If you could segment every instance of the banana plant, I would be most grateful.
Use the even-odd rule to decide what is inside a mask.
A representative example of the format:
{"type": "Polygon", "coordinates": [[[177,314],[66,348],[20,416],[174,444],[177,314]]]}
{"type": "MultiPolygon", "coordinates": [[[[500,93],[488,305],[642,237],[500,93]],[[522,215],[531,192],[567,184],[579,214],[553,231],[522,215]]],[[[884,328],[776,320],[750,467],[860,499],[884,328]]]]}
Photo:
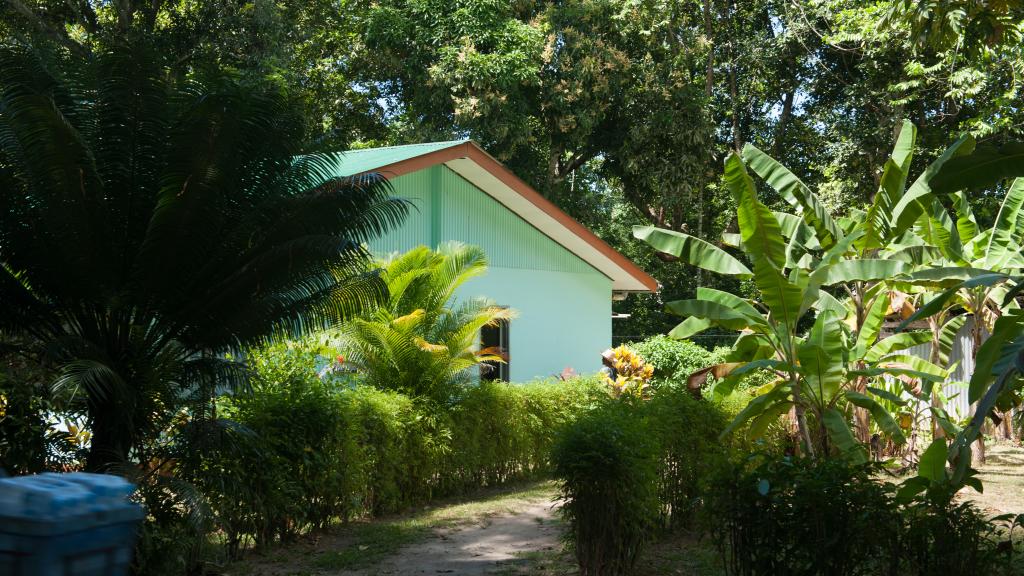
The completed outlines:
{"type": "Polygon", "coordinates": [[[792,216],[772,213],[757,197],[754,184],[740,155],[732,154],[726,162],[725,179],[736,203],[740,245],[751,267],[716,246],[685,234],[649,228],[637,228],[634,234],[658,248],[712,271],[752,279],[762,297],[757,302],[709,288],[699,288],[696,299],[668,303],[667,310],[687,318],[670,335],[683,339],[713,326],[741,332],[726,365],[711,369],[725,379],[716,391],[727,394],[729,384],[753,369],[770,369],[780,378],[749,403],[728,429],[750,422],[749,433],[756,436],[781,415],[793,411],[804,449],[812,455],[832,445],[856,460],[866,457],[848,425],[845,409],[848,404],[864,409],[887,434],[900,444],[906,440],[901,428],[877,399],[889,395],[879,388],[854,390],[854,384],[890,372],[937,382],[947,375],[941,368],[899,352],[926,339],[927,335],[901,334],[881,340],[877,339],[889,306],[889,295],[878,282],[903,270],[905,262],[876,259],[858,260],[840,257],[858,236],[850,236],[822,209],[818,198],[775,161],[761,156],[762,172],[775,171],[769,179],[778,189],[787,190],[801,214],[797,223],[792,216]],[[856,331],[846,324],[851,309],[822,287],[842,285],[849,282],[875,283],[860,296],[871,307],[860,316],[856,331]],[[817,315],[808,335],[798,334],[799,320],[813,309],[817,315]],[[808,416],[818,427],[812,431],[808,416]],[[793,238],[802,240],[797,248],[793,238]]]}
{"type": "MultiPolygon", "coordinates": [[[[976,154],[973,137],[961,137],[908,185],[917,128],[905,121],[883,172],[878,191],[867,211],[853,210],[848,218],[834,218],[805,184],[777,161],[750,144],[727,160],[726,181],[737,203],[739,233],[723,235],[723,244],[742,250],[753,269],[715,244],[681,233],[649,227],[636,227],[633,234],[659,250],[710,271],[754,280],[763,302],[753,302],[709,289],[699,289],[696,300],[669,303],[668,310],[687,318],[669,334],[684,339],[713,325],[741,332],[729,363],[707,370],[719,377],[729,375],[733,378],[755,368],[772,368],[781,376],[770,397],[755,399],[743,418],[777,417],[791,401],[805,446],[814,449],[806,424],[806,411],[810,409],[836,445],[843,444],[843,430],[829,412],[844,402],[853,404],[862,438],[866,435],[868,417],[885,420],[865,398],[872,399],[868,384],[881,373],[913,375],[928,394],[947,374],[948,352],[942,355],[943,345],[958,328],[952,318],[929,326],[930,330],[895,335],[880,341],[874,325],[883,323],[894,280],[928,287],[938,278],[943,282],[970,280],[979,284],[989,281],[965,274],[980,242],[964,232],[973,220],[960,217],[955,223],[941,203],[935,182],[951,174],[960,179],[971,170],[964,160],[976,154]],[[845,341],[857,344],[840,354],[824,354],[841,367],[830,370],[855,379],[820,389],[834,393],[816,398],[800,385],[815,375],[802,373],[809,361],[796,353],[816,332],[800,338],[793,329],[801,316],[812,308],[821,318],[846,321],[845,341]],[[795,213],[772,213],[757,200],[746,166],[775,188],[795,213]],[[907,348],[925,342],[933,342],[933,357],[926,361],[903,353],[907,348]],[[796,318],[782,295],[799,300],[796,318]],[[937,261],[960,277],[946,278],[948,270],[935,270],[937,261]],[[764,261],[772,262],[775,274],[766,271],[764,261]],[[758,322],[751,321],[755,314],[768,314],[758,322]],[[787,316],[776,309],[782,305],[787,316]],[[784,399],[773,405],[772,398],[784,399]]],[[[1012,154],[986,154],[1001,173],[1014,170],[1012,154]]],[[[1013,262],[1008,249],[992,260],[1013,262]]],[[[1003,234],[993,250],[1006,246],[1003,234]]],[[[998,291],[991,291],[985,298],[998,297],[998,291]]],[[[756,420],[750,430],[762,429],[756,420]]]]}
{"type": "Polygon", "coordinates": [[[906,322],[932,316],[955,302],[975,318],[972,337],[977,348],[982,344],[983,331],[993,331],[996,320],[1008,309],[1018,307],[1014,300],[1005,298],[1010,286],[1015,284],[1014,279],[1024,268],[1023,243],[1024,228],[1017,223],[1024,218],[1024,178],[1017,178],[1010,186],[991,229],[980,231],[963,192],[954,193],[958,235],[964,243],[960,262],[940,262],[936,267],[919,270],[906,275],[906,281],[916,285],[942,289],[906,322]]]}
{"type": "MultiPolygon", "coordinates": [[[[1004,410],[1020,404],[1021,387],[1024,382],[1024,311],[1018,308],[1009,310],[996,320],[992,334],[977,351],[976,364],[969,387],[969,401],[977,402],[973,416],[961,430],[947,423],[948,435],[936,437],[922,455],[918,475],[904,482],[899,495],[908,499],[925,490],[936,491],[949,496],[965,486],[970,486],[981,492],[982,487],[977,471],[972,466],[972,445],[980,438],[985,419],[1000,409],[1004,410]]],[[[1016,287],[1008,291],[1004,301],[1011,301],[1024,287],[1024,283],[1018,282],[1016,287]]]]}
{"type": "MultiPolygon", "coordinates": [[[[649,227],[636,227],[633,234],[661,251],[675,255],[689,263],[717,273],[753,279],[763,295],[760,309],[770,308],[756,269],[755,253],[771,250],[790,292],[800,291],[801,314],[813,308],[822,321],[829,319],[846,327],[844,337],[853,349],[826,355],[841,367],[834,371],[850,378],[822,388],[818,397],[788,389],[777,395],[801,399],[793,403],[800,429],[801,411],[809,408],[840,445],[846,435],[830,412],[846,402],[853,405],[858,434],[863,442],[869,436],[869,419],[882,420],[893,436],[902,437],[867,385],[883,371],[909,371],[926,375],[930,383],[946,373],[933,362],[919,360],[900,353],[931,338],[924,332],[897,335],[881,342],[877,339],[891,300],[883,282],[913,271],[929,259],[946,253],[958,258],[957,243],[947,240],[934,246],[910,229],[914,222],[902,214],[914,214],[921,221],[926,213],[916,202],[901,202],[907,194],[926,199],[930,180],[945,163],[971,144],[969,138],[956,143],[907,188],[916,134],[914,124],[905,121],[883,173],[879,190],[867,212],[846,220],[833,217],[807,185],[784,166],[752,145],[745,146],[741,157],[730,157],[726,178],[737,201],[740,233],[724,235],[722,243],[742,250],[755,265],[754,271],[720,247],[693,236],[649,227]],[[749,166],[790,204],[794,213],[772,213],[762,206],[758,213],[775,218],[758,232],[750,231],[752,209],[741,206],[740,199],[757,198],[743,165],[749,166]]],[[[750,331],[739,338],[729,364],[710,369],[716,376],[737,375],[779,361],[780,382],[795,379],[780,368],[791,364],[798,369],[803,365],[795,352],[800,345],[789,345],[779,335],[777,327],[762,323],[761,329],[745,324],[736,297],[701,288],[695,301],[669,303],[668,310],[688,318],[669,333],[675,338],[686,338],[713,325],[750,331]]],[[[940,225],[922,226],[929,237],[949,238],[951,234],[939,234],[936,228],[953,229],[951,219],[931,216],[940,225]]],[[[770,400],[764,399],[742,416],[753,418],[770,400]]],[[[759,311],[758,303],[747,302],[746,315],[759,311]]],[[[785,406],[763,412],[766,420],[785,406]]],[[[808,432],[800,431],[805,444],[811,444],[808,432]]],[[[756,422],[750,429],[755,432],[763,428],[756,422]]],[[[784,327],[795,329],[795,322],[784,327]]]]}
{"type": "MultiPolygon", "coordinates": [[[[962,310],[962,315],[953,317],[948,321],[963,324],[969,315],[974,319],[971,328],[972,349],[980,354],[985,334],[994,332],[997,320],[1009,311],[1019,308],[1015,299],[1006,297],[1010,289],[1017,283],[1015,278],[1024,268],[1022,236],[1024,228],[1018,224],[1024,216],[1024,178],[1017,178],[1009,186],[993,226],[985,231],[980,229],[963,192],[959,191],[952,195],[957,218],[956,227],[963,246],[961,262],[939,261],[934,268],[919,270],[906,276],[906,280],[911,284],[937,290],[916,313],[903,324],[926,318],[932,327],[953,310],[962,310]]],[[[973,404],[979,400],[985,387],[993,379],[982,370],[973,376],[968,400],[973,404]]],[[[984,461],[984,440],[979,436],[972,456],[984,461]]],[[[1005,411],[1009,406],[1003,406],[999,409],[1005,411]]]]}

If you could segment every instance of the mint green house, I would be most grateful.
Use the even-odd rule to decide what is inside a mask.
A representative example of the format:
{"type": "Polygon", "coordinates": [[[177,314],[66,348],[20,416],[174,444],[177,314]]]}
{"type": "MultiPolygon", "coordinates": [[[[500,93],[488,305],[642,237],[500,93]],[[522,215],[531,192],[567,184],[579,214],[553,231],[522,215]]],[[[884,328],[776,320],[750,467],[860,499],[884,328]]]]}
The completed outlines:
{"type": "Polygon", "coordinates": [[[503,380],[520,381],[557,374],[569,367],[582,374],[600,369],[600,353],[612,344],[612,301],[633,292],[657,291],[656,281],[593,234],[540,195],[471,141],[453,141],[353,151],[346,153],[341,170],[343,177],[374,171],[389,179],[397,196],[408,199],[415,206],[401,227],[370,244],[374,254],[383,255],[425,245],[434,248],[447,241],[458,241],[483,247],[490,265],[486,275],[470,281],[460,289],[460,297],[484,296],[518,311],[518,317],[497,331],[488,331],[481,337],[505,348],[510,359],[500,375],[503,380]]]}

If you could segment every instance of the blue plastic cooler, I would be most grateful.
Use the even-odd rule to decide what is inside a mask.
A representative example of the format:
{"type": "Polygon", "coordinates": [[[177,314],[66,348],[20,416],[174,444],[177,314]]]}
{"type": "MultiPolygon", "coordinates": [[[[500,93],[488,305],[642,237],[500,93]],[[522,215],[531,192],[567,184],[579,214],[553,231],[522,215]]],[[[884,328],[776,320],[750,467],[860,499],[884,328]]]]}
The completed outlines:
{"type": "Polygon", "coordinates": [[[134,487],[118,476],[80,473],[60,474],[46,474],[0,479],[0,576],[121,576],[126,574],[131,561],[139,524],[144,515],[142,507],[127,500],[134,487]]]}

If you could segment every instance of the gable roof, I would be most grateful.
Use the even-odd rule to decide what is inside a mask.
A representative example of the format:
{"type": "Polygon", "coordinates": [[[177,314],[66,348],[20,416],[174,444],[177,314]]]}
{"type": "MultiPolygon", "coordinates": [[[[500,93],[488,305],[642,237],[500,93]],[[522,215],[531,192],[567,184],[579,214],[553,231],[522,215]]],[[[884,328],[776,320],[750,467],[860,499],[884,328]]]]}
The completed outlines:
{"type": "Polygon", "coordinates": [[[589,264],[612,280],[614,291],[635,292],[654,292],[658,290],[657,281],[582,225],[545,198],[470,140],[451,141],[349,151],[344,153],[339,175],[351,176],[367,172],[377,172],[388,180],[442,163],[474,185],[538,230],[589,264]]]}

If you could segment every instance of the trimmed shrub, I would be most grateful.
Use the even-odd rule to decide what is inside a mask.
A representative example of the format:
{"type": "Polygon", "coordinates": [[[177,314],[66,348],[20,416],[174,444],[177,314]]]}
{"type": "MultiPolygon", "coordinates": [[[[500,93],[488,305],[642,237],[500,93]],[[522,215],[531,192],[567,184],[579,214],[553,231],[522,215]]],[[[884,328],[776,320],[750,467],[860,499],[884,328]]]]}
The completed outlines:
{"type": "Polygon", "coordinates": [[[714,404],[694,398],[685,388],[661,388],[642,407],[646,432],[658,445],[658,494],[661,505],[659,519],[661,528],[672,529],[690,525],[708,480],[727,460],[727,446],[719,438],[727,423],[726,415],[714,404]]]}
{"type": "Polygon", "coordinates": [[[366,386],[357,386],[339,393],[352,422],[353,441],[358,448],[352,456],[357,463],[360,473],[357,486],[353,488],[351,496],[355,500],[354,516],[376,516],[396,512],[428,500],[432,495],[437,460],[450,449],[450,432],[445,417],[422,410],[412,398],[396,392],[379,390],[366,386]]]}
{"type": "Polygon", "coordinates": [[[636,407],[627,402],[607,401],[600,407],[581,417],[561,435],[554,449],[555,472],[561,480],[561,492],[565,502],[561,510],[568,525],[568,537],[573,547],[580,569],[581,576],[625,575],[631,571],[640,553],[650,538],[659,512],[658,485],[658,445],[648,433],[636,407]]]}
{"type": "MultiPolygon", "coordinates": [[[[226,555],[235,559],[250,546],[265,547],[337,521],[399,512],[437,497],[464,494],[488,486],[536,477],[551,471],[550,455],[557,431],[607,396],[605,385],[596,378],[578,378],[567,381],[540,381],[526,384],[486,383],[466,389],[452,405],[446,406],[362,385],[332,357],[326,364],[318,349],[278,346],[251,355],[252,389],[218,401],[220,424],[204,450],[180,450],[169,471],[189,484],[201,506],[172,506],[147,526],[140,547],[139,573],[163,573],[162,565],[194,567],[203,560],[202,542],[181,540],[184,533],[216,534],[226,555]],[[180,511],[207,507],[204,520],[195,522],[180,511]]],[[[154,503],[173,502],[167,489],[154,487],[154,503]]],[[[185,424],[176,437],[196,436],[185,424]]]]}
{"type": "Polygon", "coordinates": [[[448,416],[451,429],[451,450],[442,457],[439,473],[439,489],[444,494],[456,494],[483,487],[536,477],[550,470],[549,462],[556,431],[593,406],[604,394],[604,385],[595,378],[576,378],[566,381],[538,381],[526,384],[512,384],[497,382],[485,382],[466,390],[459,403],[452,408],[448,416]]]}
{"type": "Polygon", "coordinates": [[[217,525],[224,533],[230,554],[236,556],[246,539],[251,538],[257,546],[290,539],[310,529],[324,526],[335,518],[351,516],[355,503],[352,497],[362,474],[360,452],[353,430],[354,420],[344,401],[319,379],[302,354],[281,354],[274,363],[257,363],[251,391],[222,401],[221,412],[233,423],[221,432],[225,436],[191,472],[195,483],[209,500],[217,525]]]}
{"type": "Polygon", "coordinates": [[[582,573],[596,575],[627,573],[644,545],[660,530],[690,525],[709,480],[726,461],[729,446],[718,439],[725,426],[725,416],[714,404],[694,398],[685,388],[668,386],[657,389],[649,400],[605,400],[600,408],[588,413],[566,428],[556,445],[554,453],[555,468],[566,503],[563,508],[569,525],[569,539],[573,543],[582,573]]]}

